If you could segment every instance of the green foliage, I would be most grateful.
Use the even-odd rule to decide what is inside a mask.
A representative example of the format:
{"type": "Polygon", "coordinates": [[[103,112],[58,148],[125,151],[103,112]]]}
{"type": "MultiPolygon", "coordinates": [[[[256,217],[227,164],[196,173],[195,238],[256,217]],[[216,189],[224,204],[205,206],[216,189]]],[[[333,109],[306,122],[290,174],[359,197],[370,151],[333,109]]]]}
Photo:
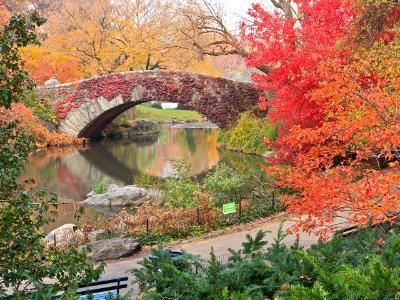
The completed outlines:
{"type": "Polygon", "coordinates": [[[202,267],[196,257],[184,256],[185,264],[181,267],[159,249],[154,254],[162,259],[152,262],[146,259],[143,263],[143,268],[133,271],[144,295],[144,299],[161,299],[165,298],[194,299],[297,299],[334,300],[345,299],[351,300],[368,299],[400,299],[400,234],[398,228],[386,235],[377,229],[366,229],[354,237],[344,238],[339,236],[328,242],[319,244],[305,250],[298,246],[298,240],[291,248],[284,245],[285,234],[280,230],[277,237],[266,251],[265,232],[260,231],[254,238],[249,236],[239,251],[230,250],[231,254],[227,262],[220,262],[212,251],[206,267],[202,267]]]}
{"type": "Polygon", "coordinates": [[[164,183],[162,179],[155,177],[150,176],[145,174],[140,174],[142,175],[135,176],[133,180],[135,185],[146,188],[153,188],[162,189],[164,185],[164,183]]]}
{"type": "Polygon", "coordinates": [[[236,126],[226,131],[221,131],[218,138],[220,143],[230,150],[241,151],[247,153],[261,154],[269,150],[264,144],[264,139],[272,141],[277,138],[277,129],[276,125],[270,123],[264,118],[260,118],[253,116],[251,112],[244,112],[241,116],[236,126]]]}
{"type": "Polygon", "coordinates": [[[103,181],[99,181],[97,182],[93,185],[92,190],[97,194],[102,194],[106,192],[107,190],[105,183],[103,181]]]}
{"type": "Polygon", "coordinates": [[[32,112],[37,116],[44,120],[52,122],[56,122],[57,120],[53,110],[51,106],[44,101],[40,99],[37,98],[32,91],[28,90],[27,90],[22,93],[21,100],[27,107],[31,108],[32,112]]]}
{"type": "Polygon", "coordinates": [[[184,160],[175,160],[173,166],[175,170],[175,178],[167,179],[165,183],[165,187],[163,199],[163,203],[167,203],[175,207],[180,208],[193,208],[198,206],[199,204],[194,194],[201,189],[197,183],[189,177],[190,167],[191,169],[190,163],[184,160]]]}
{"type": "Polygon", "coordinates": [[[11,103],[20,99],[20,96],[24,90],[28,90],[32,88],[33,84],[27,73],[23,68],[23,62],[18,51],[18,48],[26,46],[29,44],[38,44],[35,31],[37,27],[43,24],[45,20],[40,17],[37,12],[33,12],[30,16],[17,15],[12,17],[7,25],[1,30],[0,35],[0,106],[10,107],[11,103]]]}
{"type": "Polygon", "coordinates": [[[213,171],[208,174],[204,182],[204,186],[206,191],[210,193],[210,200],[213,206],[218,207],[222,206],[222,204],[234,201],[238,201],[243,196],[242,189],[244,183],[244,179],[240,176],[231,168],[225,164],[222,163],[217,165],[213,171]]]}
{"type": "MultiPolygon", "coordinates": [[[[16,123],[10,124],[0,124],[0,162],[1,166],[0,179],[0,197],[3,201],[0,206],[0,296],[4,296],[6,290],[12,291],[16,298],[22,297],[29,285],[40,293],[51,291],[65,291],[73,294],[79,284],[97,279],[101,273],[102,267],[96,268],[90,263],[86,263],[86,252],[80,252],[72,247],[64,251],[53,248],[47,249],[43,242],[44,236],[42,227],[54,221],[57,199],[54,194],[48,194],[43,189],[36,190],[17,183],[32,144],[32,138],[26,136],[16,129],[16,123]],[[56,283],[50,285],[43,282],[45,278],[55,279],[56,283]]],[[[33,179],[25,183],[34,184],[33,179]]]]}
{"type": "Polygon", "coordinates": [[[194,193],[199,190],[198,184],[194,183],[190,180],[186,179],[167,179],[165,185],[165,189],[163,199],[163,203],[167,203],[175,207],[180,208],[193,208],[198,206],[198,200],[195,198],[194,193]]]}
{"type": "MultiPolygon", "coordinates": [[[[60,291],[64,292],[63,299],[73,299],[79,285],[99,278],[103,267],[94,267],[92,263],[87,263],[87,253],[72,247],[62,250],[44,244],[43,227],[54,221],[57,202],[56,196],[41,189],[33,189],[34,181],[30,179],[22,184],[17,183],[33,144],[33,139],[17,129],[17,122],[5,124],[0,122],[0,259],[0,298],[6,298],[7,293],[13,293],[13,299],[50,299],[49,295],[53,295],[60,291]],[[35,291],[32,295],[28,293],[31,289],[35,291]],[[54,283],[46,283],[50,278],[54,283]]],[[[16,102],[21,99],[23,91],[32,88],[32,83],[27,74],[22,68],[23,64],[18,53],[18,48],[36,42],[35,28],[44,22],[35,12],[28,17],[15,15],[0,33],[0,82],[1,86],[0,105],[8,108],[12,102],[16,102]]]]}

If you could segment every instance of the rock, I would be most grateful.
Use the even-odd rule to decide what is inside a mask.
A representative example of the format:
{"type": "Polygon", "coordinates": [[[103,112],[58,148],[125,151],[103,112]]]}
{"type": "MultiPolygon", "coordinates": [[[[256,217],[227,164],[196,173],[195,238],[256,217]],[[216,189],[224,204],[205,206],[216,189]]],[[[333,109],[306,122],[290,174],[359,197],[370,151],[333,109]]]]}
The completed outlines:
{"type": "Polygon", "coordinates": [[[73,230],[75,229],[77,225],[73,224],[65,224],[50,232],[45,238],[45,244],[50,245],[54,244],[54,239],[55,237],[57,247],[58,246],[65,246],[73,244],[77,244],[79,242],[84,239],[84,235],[81,230],[77,229],[78,230],[73,230]]]}
{"type": "Polygon", "coordinates": [[[52,77],[44,83],[44,86],[47,88],[55,87],[59,85],[60,85],[60,83],[57,79],[56,77],[52,77]]]}
{"type": "Polygon", "coordinates": [[[95,195],[89,197],[80,203],[95,206],[141,206],[144,202],[160,198],[160,193],[150,189],[141,188],[134,185],[127,185],[129,186],[119,187],[114,189],[103,194],[95,195]]]}
{"type": "Polygon", "coordinates": [[[129,129],[128,135],[143,135],[159,133],[161,129],[161,126],[159,122],[147,120],[136,120],[129,129]]]}
{"type": "Polygon", "coordinates": [[[95,230],[88,233],[88,240],[92,242],[93,241],[94,241],[98,240],[100,236],[104,234],[106,231],[103,229],[98,229],[100,230],[95,230]]]}
{"type": "Polygon", "coordinates": [[[40,117],[38,117],[39,122],[51,132],[57,132],[58,128],[58,127],[57,123],[47,120],[43,119],[40,117]]]}
{"type": "Polygon", "coordinates": [[[97,261],[102,261],[110,259],[117,259],[123,257],[129,256],[135,253],[140,250],[141,246],[137,239],[133,238],[121,237],[123,238],[117,237],[118,238],[106,239],[91,242],[85,245],[89,247],[90,251],[88,255],[92,260],[97,261]]]}
{"type": "Polygon", "coordinates": [[[261,154],[262,157],[267,158],[274,157],[274,155],[275,155],[273,151],[267,151],[261,154]]]}

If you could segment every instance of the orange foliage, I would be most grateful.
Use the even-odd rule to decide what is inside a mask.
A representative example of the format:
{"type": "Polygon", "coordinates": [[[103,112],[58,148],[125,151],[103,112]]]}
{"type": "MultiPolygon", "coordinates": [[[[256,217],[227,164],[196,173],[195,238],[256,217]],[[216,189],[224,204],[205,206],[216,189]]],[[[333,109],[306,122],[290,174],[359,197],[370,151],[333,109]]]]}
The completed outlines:
{"type": "Polygon", "coordinates": [[[11,16],[9,11],[8,10],[5,5],[5,1],[4,0],[0,0],[0,26],[1,26],[5,25],[10,17],[11,16]]]}
{"type": "Polygon", "coordinates": [[[47,51],[41,47],[32,45],[20,50],[25,62],[25,68],[34,81],[38,84],[43,84],[47,80],[54,76],[61,82],[69,82],[77,80],[81,78],[78,62],[71,57],[54,51],[47,51]]]}
{"type": "Polygon", "coordinates": [[[26,107],[23,103],[13,103],[10,109],[6,109],[3,107],[0,108],[0,122],[8,122],[16,120],[20,121],[19,128],[23,130],[28,134],[32,135],[35,139],[36,146],[40,148],[45,147],[51,147],[69,145],[76,145],[84,143],[86,139],[79,138],[62,133],[55,133],[51,132],[45,127],[41,124],[38,118],[32,113],[31,109],[26,107]]]}
{"type": "Polygon", "coordinates": [[[381,44],[365,53],[356,53],[347,64],[333,60],[319,66],[319,72],[325,80],[321,83],[321,87],[310,93],[311,99],[323,107],[324,119],[321,126],[312,128],[293,127],[290,133],[282,139],[291,153],[284,154],[292,158],[290,167],[286,169],[274,167],[270,169],[276,173],[282,186],[288,187],[298,192],[283,197],[290,211],[302,219],[294,230],[310,231],[315,228],[322,238],[327,237],[330,231],[337,229],[341,220],[346,224],[362,225],[372,222],[394,221],[398,216],[400,205],[400,170],[399,166],[400,154],[400,105],[399,100],[400,82],[398,74],[399,69],[395,67],[398,62],[395,45],[400,41],[394,41],[391,49],[381,44]]]}

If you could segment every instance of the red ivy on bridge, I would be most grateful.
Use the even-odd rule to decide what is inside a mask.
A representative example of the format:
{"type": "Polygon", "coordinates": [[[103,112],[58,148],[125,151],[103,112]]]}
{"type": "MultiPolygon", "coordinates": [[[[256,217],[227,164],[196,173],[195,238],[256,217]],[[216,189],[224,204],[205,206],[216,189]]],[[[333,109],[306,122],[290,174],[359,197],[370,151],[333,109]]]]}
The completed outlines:
{"type": "Polygon", "coordinates": [[[250,84],[235,82],[220,78],[215,78],[204,75],[174,72],[156,71],[154,72],[138,72],[114,74],[106,76],[98,77],[71,84],[70,86],[57,88],[58,97],[63,99],[56,103],[56,114],[59,119],[65,119],[73,108],[78,108],[83,104],[100,97],[110,101],[120,95],[124,102],[134,101],[139,103],[148,101],[177,102],[186,108],[196,110],[223,127],[233,125],[239,113],[256,104],[260,92],[250,84]]]}

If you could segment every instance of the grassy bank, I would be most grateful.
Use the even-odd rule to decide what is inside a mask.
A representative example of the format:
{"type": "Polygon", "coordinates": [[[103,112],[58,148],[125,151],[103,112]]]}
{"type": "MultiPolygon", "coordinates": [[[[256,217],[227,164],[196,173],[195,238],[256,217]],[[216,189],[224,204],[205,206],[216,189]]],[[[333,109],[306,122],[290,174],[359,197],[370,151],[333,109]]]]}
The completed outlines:
{"type": "Polygon", "coordinates": [[[194,122],[199,122],[204,121],[202,117],[199,113],[195,111],[174,109],[160,109],[151,107],[147,105],[142,104],[137,106],[132,110],[134,110],[135,120],[151,120],[165,122],[175,120],[173,121],[194,122]]]}

